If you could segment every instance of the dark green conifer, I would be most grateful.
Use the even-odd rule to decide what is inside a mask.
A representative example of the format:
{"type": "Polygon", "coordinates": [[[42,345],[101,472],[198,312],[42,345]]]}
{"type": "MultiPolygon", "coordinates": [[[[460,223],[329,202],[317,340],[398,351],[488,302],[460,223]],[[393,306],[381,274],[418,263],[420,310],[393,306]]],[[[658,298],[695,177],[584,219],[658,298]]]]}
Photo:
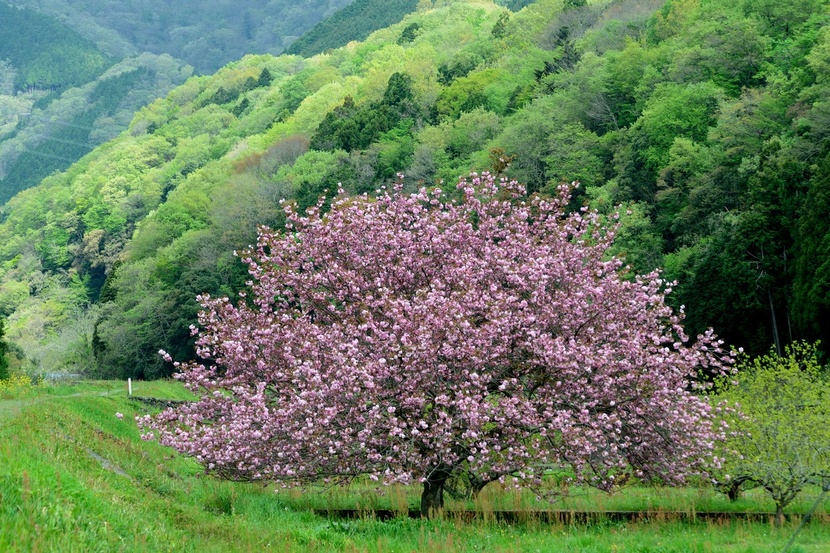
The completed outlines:
{"type": "Polygon", "coordinates": [[[0,318],[0,380],[5,380],[9,378],[8,360],[7,357],[8,346],[4,338],[5,334],[5,328],[4,319],[0,318]]]}

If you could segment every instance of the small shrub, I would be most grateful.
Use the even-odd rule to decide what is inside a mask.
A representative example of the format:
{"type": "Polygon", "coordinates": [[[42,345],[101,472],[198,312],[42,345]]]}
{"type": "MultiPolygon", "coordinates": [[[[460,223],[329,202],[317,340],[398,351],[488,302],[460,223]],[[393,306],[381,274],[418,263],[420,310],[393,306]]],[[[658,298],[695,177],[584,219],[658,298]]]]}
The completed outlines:
{"type": "Polygon", "coordinates": [[[32,391],[39,386],[39,383],[33,383],[31,377],[24,375],[11,375],[8,379],[0,380],[0,399],[16,399],[21,397],[32,391]]]}

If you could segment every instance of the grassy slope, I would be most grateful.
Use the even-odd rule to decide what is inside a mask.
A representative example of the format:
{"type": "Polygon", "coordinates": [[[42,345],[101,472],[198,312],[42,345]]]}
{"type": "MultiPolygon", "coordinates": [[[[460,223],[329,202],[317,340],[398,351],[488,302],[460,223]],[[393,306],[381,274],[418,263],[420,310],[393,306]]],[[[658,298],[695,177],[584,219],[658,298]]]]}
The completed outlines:
{"type": "MultiPolygon", "coordinates": [[[[482,523],[464,524],[453,521],[426,522],[404,519],[383,523],[370,520],[343,522],[326,520],[302,510],[302,504],[328,504],[345,493],[337,492],[312,496],[293,491],[276,494],[266,487],[224,482],[198,477],[199,467],[192,461],[175,456],[155,443],[141,441],[132,417],[145,411],[139,403],[127,401],[123,383],[105,382],[46,389],[16,405],[13,400],[0,400],[0,551],[343,551],[607,551],[670,552],[705,551],[762,552],[779,550],[794,528],[774,529],[765,525],[608,524],[591,527],[503,526],[482,523]]],[[[799,539],[801,551],[823,551],[830,538],[830,529],[814,524],[799,539]]],[[[134,394],[170,398],[187,397],[175,383],[136,383],[134,394]]],[[[347,494],[353,498],[393,503],[404,491],[394,489],[372,494],[367,490],[347,494]]]]}

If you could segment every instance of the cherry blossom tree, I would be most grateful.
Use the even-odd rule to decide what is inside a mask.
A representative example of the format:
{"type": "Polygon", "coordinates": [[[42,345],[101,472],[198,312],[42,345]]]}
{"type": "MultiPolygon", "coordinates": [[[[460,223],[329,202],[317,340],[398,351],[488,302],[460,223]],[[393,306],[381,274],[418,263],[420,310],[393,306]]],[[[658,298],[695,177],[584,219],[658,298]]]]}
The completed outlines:
{"type": "Polygon", "coordinates": [[[150,437],[197,459],[209,472],[230,479],[300,483],[367,476],[376,481],[423,484],[422,513],[442,507],[447,479],[463,475],[478,488],[497,479],[537,484],[554,470],[574,481],[608,489],[630,477],[680,483],[712,461],[713,446],[723,436],[713,430],[714,409],[697,391],[699,370],[720,372],[732,362],[711,332],[691,343],[663,296],[670,291],[658,274],[629,275],[622,260],[607,255],[615,231],[590,210],[566,213],[571,187],[562,185],[557,197],[528,196],[516,182],[498,182],[487,173],[459,182],[460,200],[450,200],[438,190],[404,194],[400,184],[373,197],[338,198],[324,215],[319,206],[302,215],[287,207],[289,225],[281,234],[262,227],[257,247],[241,255],[251,271],[250,292],[235,305],[227,298],[201,297],[197,350],[204,362],[176,363],[180,377],[201,399],[139,421],[150,437]]]}

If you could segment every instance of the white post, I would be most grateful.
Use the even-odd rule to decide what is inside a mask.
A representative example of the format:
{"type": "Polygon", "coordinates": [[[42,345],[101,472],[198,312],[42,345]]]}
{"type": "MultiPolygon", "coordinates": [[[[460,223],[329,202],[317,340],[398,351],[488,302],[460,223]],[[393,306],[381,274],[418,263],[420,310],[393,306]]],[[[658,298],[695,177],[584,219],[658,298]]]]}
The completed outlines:
{"type": "Polygon", "coordinates": [[[128,395],[131,396],[132,394],[132,387],[131,378],[128,378],[128,395]]]}

